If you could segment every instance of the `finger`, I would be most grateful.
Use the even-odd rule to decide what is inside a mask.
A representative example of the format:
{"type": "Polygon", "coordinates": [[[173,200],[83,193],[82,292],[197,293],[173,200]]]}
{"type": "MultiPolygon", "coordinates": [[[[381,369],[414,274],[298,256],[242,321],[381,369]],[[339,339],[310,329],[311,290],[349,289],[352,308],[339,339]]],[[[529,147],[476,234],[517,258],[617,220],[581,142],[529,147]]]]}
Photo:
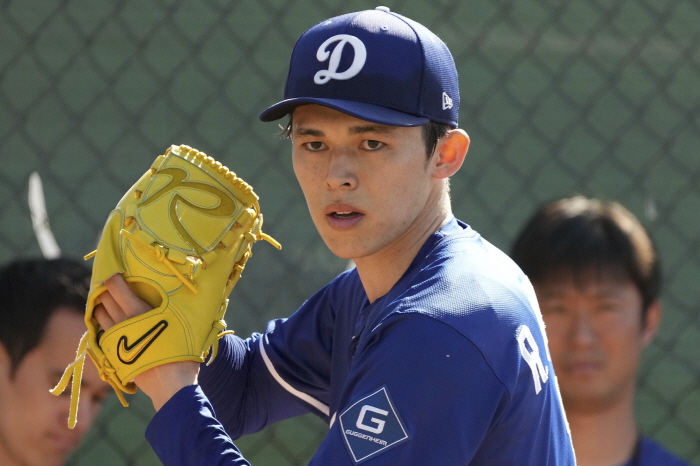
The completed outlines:
{"type": "Polygon", "coordinates": [[[111,295],[127,317],[134,317],[149,311],[152,309],[151,306],[139,298],[131,289],[121,274],[116,274],[104,282],[111,295]]]}
{"type": "Polygon", "coordinates": [[[103,304],[99,304],[93,309],[93,314],[95,318],[98,322],[102,329],[107,330],[116,324],[105,308],[103,304]]]}
{"type": "Polygon", "coordinates": [[[103,306],[115,324],[117,324],[127,319],[128,317],[126,313],[116,301],[110,292],[104,292],[98,296],[101,301],[103,306]]]}

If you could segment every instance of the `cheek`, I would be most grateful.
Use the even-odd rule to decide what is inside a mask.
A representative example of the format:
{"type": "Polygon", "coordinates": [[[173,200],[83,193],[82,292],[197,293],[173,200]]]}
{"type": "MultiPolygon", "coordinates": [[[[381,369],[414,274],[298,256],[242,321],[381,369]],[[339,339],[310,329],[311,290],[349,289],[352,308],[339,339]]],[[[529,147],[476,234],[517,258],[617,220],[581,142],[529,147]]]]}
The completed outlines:
{"type": "Polygon", "coordinates": [[[636,378],[639,367],[641,355],[641,348],[636,347],[636,342],[634,338],[624,338],[620,335],[612,336],[608,338],[603,339],[603,346],[607,357],[606,372],[611,382],[621,384],[633,383],[636,378]]]}
{"type": "Polygon", "coordinates": [[[311,200],[313,192],[318,183],[315,179],[318,178],[320,171],[320,167],[315,166],[314,163],[307,158],[295,155],[293,158],[293,167],[295,175],[305,197],[308,203],[311,200]]]}
{"type": "Polygon", "coordinates": [[[608,319],[607,325],[601,325],[601,339],[605,347],[610,353],[614,353],[620,359],[626,361],[639,360],[638,356],[642,349],[642,334],[638,325],[634,325],[634,323],[625,321],[620,322],[618,319],[608,319]]]}
{"type": "Polygon", "coordinates": [[[543,319],[545,324],[545,331],[547,336],[550,353],[553,361],[557,361],[565,350],[567,342],[565,327],[567,325],[564,317],[555,315],[543,315],[543,319]]]}
{"type": "Polygon", "coordinates": [[[304,171],[303,170],[303,165],[298,156],[297,155],[293,155],[293,169],[296,177],[298,181],[302,186],[303,184],[304,177],[303,175],[304,171]]]}
{"type": "Polygon", "coordinates": [[[598,318],[599,331],[605,335],[605,339],[611,342],[620,342],[621,345],[641,345],[642,332],[641,325],[641,318],[638,313],[631,309],[624,309],[616,312],[602,313],[598,318]]]}
{"type": "Polygon", "coordinates": [[[69,406],[69,400],[67,395],[55,396],[48,392],[53,386],[48,367],[51,365],[45,361],[46,354],[40,353],[32,353],[25,358],[16,374],[14,381],[10,385],[10,392],[15,401],[14,411],[23,411],[23,416],[37,424],[49,424],[65,406],[69,406]]]}
{"type": "Polygon", "coordinates": [[[52,405],[56,405],[56,401],[47,397],[55,398],[52,394],[42,393],[43,384],[27,378],[25,374],[18,374],[13,382],[4,387],[2,398],[2,412],[0,416],[2,425],[3,436],[8,438],[19,448],[34,448],[30,445],[38,440],[48,425],[56,416],[56,410],[52,409],[52,405]]]}
{"type": "Polygon", "coordinates": [[[430,177],[424,171],[422,166],[400,166],[383,173],[376,171],[372,177],[373,184],[372,189],[373,192],[383,192],[387,202],[386,205],[391,207],[391,211],[399,214],[414,213],[420,212],[424,207],[430,194],[430,177]]]}

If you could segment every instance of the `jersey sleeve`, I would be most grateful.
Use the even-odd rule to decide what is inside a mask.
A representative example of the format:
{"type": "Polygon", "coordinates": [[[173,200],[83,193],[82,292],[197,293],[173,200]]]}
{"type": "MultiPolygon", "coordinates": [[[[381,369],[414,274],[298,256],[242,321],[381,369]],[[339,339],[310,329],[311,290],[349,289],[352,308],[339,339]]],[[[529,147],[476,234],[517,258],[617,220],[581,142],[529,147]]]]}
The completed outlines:
{"type": "Polygon", "coordinates": [[[220,343],[219,353],[210,366],[202,365],[199,380],[200,385],[216,411],[219,420],[233,439],[255,432],[274,422],[291,417],[312,412],[329,421],[328,394],[331,369],[331,346],[333,335],[334,311],[329,294],[333,291],[327,286],[302,305],[290,318],[270,321],[263,334],[255,334],[244,340],[228,334],[220,343]]]}
{"type": "Polygon", "coordinates": [[[155,414],[146,431],[146,438],[164,466],[250,466],[215,417],[213,408],[199,386],[193,385],[180,390],[155,414]]]}
{"type": "Polygon", "coordinates": [[[231,437],[235,439],[247,434],[259,431],[267,425],[283,419],[306,413],[307,409],[298,403],[297,399],[284,390],[270,375],[258,350],[260,341],[265,337],[258,333],[245,340],[232,335],[227,335],[220,340],[218,355],[210,366],[201,365],[199,383],[217,413],[217,417],[231,437]]]}
{"type": "Polygon", "coordinates": [[[329,432],[310,464],[314,466],[362,464],[368,466],[390,465],[469,464],[484,438],[508,406],[510,398],[507,388],[497,376],[477,347],[449,325],[424,315],[407,314],[390,317],[376,330],[365,346],[357,348],[342,405],[335,417],[329,432]]]}

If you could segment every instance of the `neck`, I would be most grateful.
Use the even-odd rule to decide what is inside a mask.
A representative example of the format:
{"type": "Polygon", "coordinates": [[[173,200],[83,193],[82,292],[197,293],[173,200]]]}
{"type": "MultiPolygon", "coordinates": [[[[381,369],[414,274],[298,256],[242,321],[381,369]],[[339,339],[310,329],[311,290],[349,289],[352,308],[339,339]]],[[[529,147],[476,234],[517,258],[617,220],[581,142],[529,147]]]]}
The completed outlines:
{"type": "Polygon", "coordinates": [[[638,433],[633,414],[633,401],[634,389],[630,388],[628,395],[615,405],[607,409],[594,412],[583,412],[576,410],[567,410],[567,416],[571,431],[573,444],[578,466],[620,466],[631,459],[638,437],[638,433]]]}
{"type": "Polygon", "coordinates": [[[441,227],[452,215],[448,191],[444,190],[434,190],[429,197],[425,207],[404,233],[387,246],[370,256],[354,259],[357,270],[370,303],[383,296],[392,288],[405,272],[427,239],[441,227]]]}

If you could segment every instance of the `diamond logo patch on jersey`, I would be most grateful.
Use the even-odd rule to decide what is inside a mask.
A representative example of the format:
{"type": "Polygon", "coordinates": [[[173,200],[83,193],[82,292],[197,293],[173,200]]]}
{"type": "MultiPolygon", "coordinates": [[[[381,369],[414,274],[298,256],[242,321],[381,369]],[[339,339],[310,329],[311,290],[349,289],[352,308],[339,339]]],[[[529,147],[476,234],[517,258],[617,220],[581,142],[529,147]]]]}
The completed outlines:
{"type": "Polygon", "coordinates": [[[340,428],[347,447],[355,463],[360,463],[393,447],[409,439],[409,436],[400,420],[398,413],[391,401],[386,385],[378,390],[354,403],[339,416],[340,428]]]}

